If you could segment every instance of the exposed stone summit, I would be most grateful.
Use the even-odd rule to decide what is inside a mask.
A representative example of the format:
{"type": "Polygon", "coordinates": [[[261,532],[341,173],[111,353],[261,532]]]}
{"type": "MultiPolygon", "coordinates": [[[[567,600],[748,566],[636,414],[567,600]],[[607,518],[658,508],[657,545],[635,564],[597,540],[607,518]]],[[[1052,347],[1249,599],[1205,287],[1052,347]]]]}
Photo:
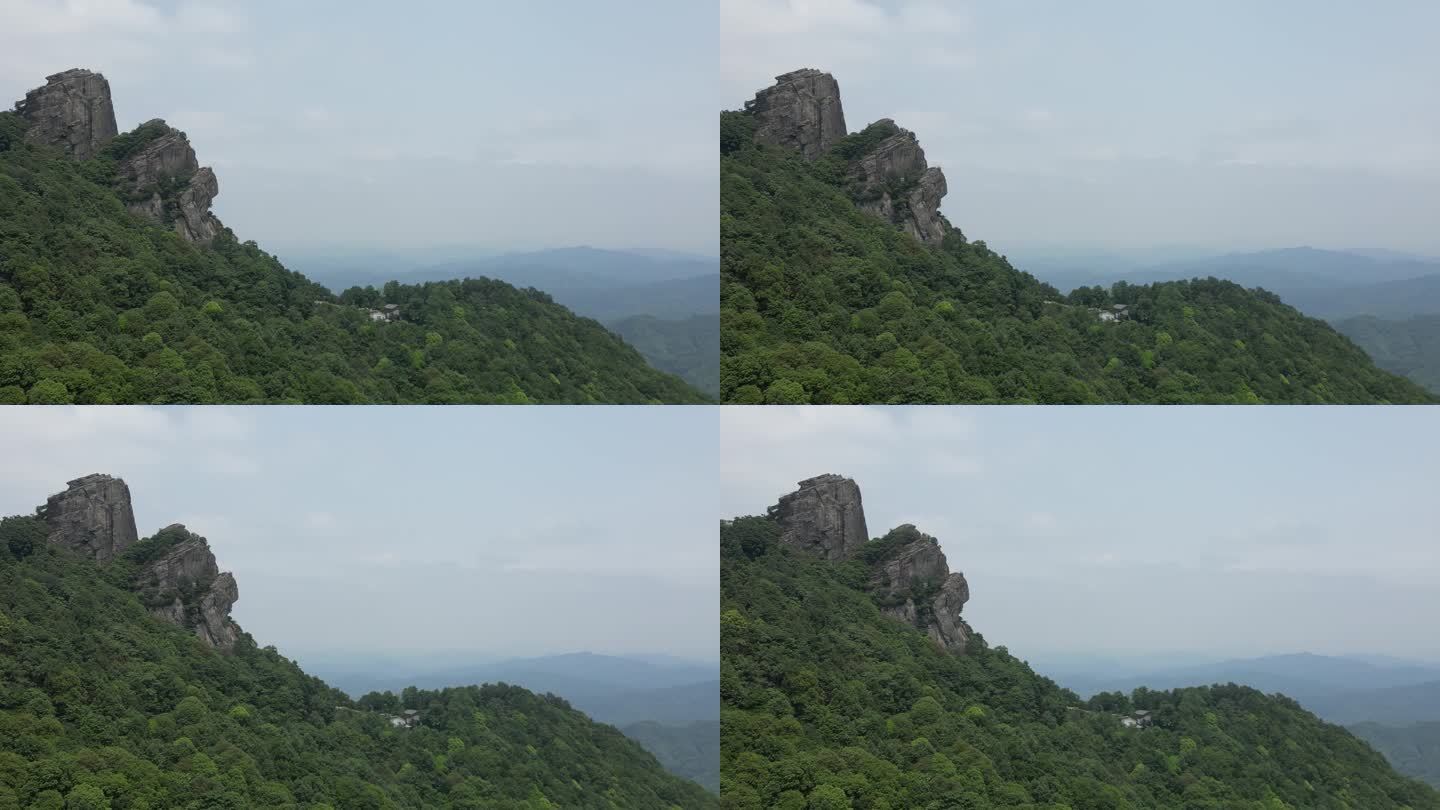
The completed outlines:
{"type": "Polygon", "coordinates": [[[40,512],[47,525],[49,542],[103,563],[119,555],[138,539],[129,490],[124,481],[104,474],[92,474],[70,481],[65,491],[51,496],[40,512]]]}
{"type": "Polygon", "coordinates": [[[962,655],[973,632],[961,615],[970,594],[964,574],[951,571],[937,540],[906,523],[873,542],[868,537],[860,490],[855,480],[835,474],[825,474],[799,482],[799,489],[783,497],[769,509],[769,516],[780,524],[782,545],[838,563],[860,556],[872,567],[867,589],[883,613],[925,632],[937,645],[953,653],[962,655]]]}
{"type": "Polygon", "coordinates": [[[83,160],[94,157],[105,144],[117,134],[117,126],[108,82],[102,74],[78,68],[48,76],[46,84],[27,93],[26,98],[16,104],[16,112],[30,124],[26,137],[29,141],[55,146],[74,159],[83,160]]]}
{"type": "Polygon", "coordinates": [[[799,150],[807,159],[815,160],[847,134],[837,81],[830,74],[807,68],[777,76],[775,85],[758,92],[753,100],[746,104],[746,109],[755,117],[757,126],[755,135],[757,142],[799,150]]]}
{"type": "MultiPolygon", "coordinates": [[[[116,157],[122,195],[130,212],[173,228],[182,238],[195,243],[209,243],[224,227],[209,209],[220,188],[213,170],[200,167],[194,151],[184,134],[157,120],[149,121],[125,136],[130,142],[122,155],[109,152],[116,157]]],[[[100,155],[118,136],[109,83],[102,74],[74,68],[48,77],[46,85],[31,91],[16,106],[17,113],[29,124],[25,135],[28,141],[57,147],[74,160],[86,160],[100,155]]]]}
{"type": "MultiPolygon", "coordinates": [[[[238,587],[231,573],[221,572],[205,538],[195,535],[177,523],[159,531],[131,555],[138,565],[132,584],[152,614],[191,631],[208,644],[224,651],[232,648],[242,632],[228,614],[238,598],[238,587]]],[[[124,480],[103,474],[92,474],[70,481],[65,491],[51,496],[39,512],[49,528],[48,541],[103,564],[113,560],[138,543],[130,492],[124,480]]]]}
{"type": "Polygon", "coordinates": [[[853,480],[834,474],[826,474],[799,482],[799,490],[782,497],[769,513],[778,520],[782,530],[780,543],[832,560],[844,560],[854,555],[869,539],[858,486],[853,480]]]}

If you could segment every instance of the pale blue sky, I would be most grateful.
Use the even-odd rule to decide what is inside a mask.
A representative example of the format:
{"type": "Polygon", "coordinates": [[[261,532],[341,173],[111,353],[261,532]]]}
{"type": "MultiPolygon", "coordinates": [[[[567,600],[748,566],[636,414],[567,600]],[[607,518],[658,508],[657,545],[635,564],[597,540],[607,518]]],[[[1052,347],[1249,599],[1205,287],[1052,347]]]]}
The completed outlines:
{"type": "Polygon", "coordinates": [[[942,209],[966,234],[1000,248],[1041,243],[1115,247],[1182,245],[1213,249],[1247,249],[1308,244],[1320,247],[1382,247],[1440,254],[1433,213],[1440,209],[1440,107],[1433,103],[1440,56],[1432,41],[1440,25],[1440,4],[1422,0],[1361,4],[1336,0],[1224,0],[1202,3],[1158,3],[1147,0],[984,2],[913,0],[722,0],[721,108],[736,109],[777,74],[806,65],[830,71],[838,78],[850,130],[887,116],[917,133],[931,163],[945,167],[950,192],[942,209]]]}
{"type": "Polygon", "coordinates": [[[142,537],[175,521],[208,538],[223,569],[234,571],[242,595],[233,615],[263,645],[272,643],[291,656],[337,651],[382,654],[461,652],[507,656],[566,652],[653,653],[714,661],[718,651],[717,416],[711,407],[436,408],[204,407],[183,408],[11,408],[0,424],[0,514],[28,513],[72,479],[95,471],[118,475],[129,484],[142,537]]]}
{"type": "Polygon", "coordinates": [[[1332,407],[1125,407],[969,407],[721,408],[721,517],[762,513],[801,479],[832,471],[855,478],[862,491],[871,536],[908,522],[937,537],[953,569],[966,574],[973,593],[965,617],[990,641],[1029,658],[1066,653],[1237,656],[1306,651],[1323,654],[1381,654],[1440,660],[1440,642],[1430,629],[1440,624],[1440,501],[1435,498],[1440,441],[1440,408],[1332,407]]]}
{"type": "Polygon", "coordinates": [[[222,190],[214,209],[241,237],[265,244],[344,243],[348,245],[406,246],[462,243],[504,250],[592,243],[601,247],[658,247],[714,254],[718,239],[717,140],[713,102],[717,82],[717,9],[714,4],[643,0],[594,3],[583,0],[374,2],[369,0],[0,0],[0,105],[7,106],[52,73],[77,65],[104,72],[112,87],[121,130],[158,116],[189,133],[202,164],[215,166],[222,190]]]}

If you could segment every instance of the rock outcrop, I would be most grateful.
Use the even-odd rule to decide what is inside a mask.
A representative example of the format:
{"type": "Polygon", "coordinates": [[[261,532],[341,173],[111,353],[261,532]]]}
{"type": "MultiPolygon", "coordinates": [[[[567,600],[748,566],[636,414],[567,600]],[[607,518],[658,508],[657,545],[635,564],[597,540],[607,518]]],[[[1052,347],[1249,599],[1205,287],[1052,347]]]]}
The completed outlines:
{"type": "Polygon", "coordinates": [[[48,541],[102,563],[114,558],[136,542],[138,538],[129,489],[123,480],[102,474],[92,474],[68,482],[66,490],[49,497],[40,514],[48,525],[48,541]]]}
{"type": "MultiPolygon", "coordinates": [[[[938,210],[948,189],[944,173],[939,167],[930,167],[914,133],[899,127],[891,119],[883,119],[869,126],[865,132],[883,138],[859,155],[850,155],[851,163],[847,173],[851,195],[862,210],[894,224],[927,245],[939,245],[951,227],[938,210]]],[[[744,107],[756,120],[754,139],[759,143],[794,149],[811,161],[822,156],[847,135],[838,84],[831,74],[807,68],[776,76],[776,84],[761,91],[744,107]]]]}
{"type": "Polygon", "coordinates": [[[921,532],[912,525],[906,524],[895,529],[881,541],[890,544],[892,550],[878,563],[870,581],[872,592],[883,612],[922,630],[942,647],[956,653],[963,653],[972,632],[960,615],[969,597],[969,586],[963,574],[950,571],[946,558],[936,539],[921,532]]]}
{"type": "Polygon", "coordinates": [[[809,160],[816,159],[847,134],[844,116],[837,82],[830,74],[807,68],[777,76],[775,85],[758,92],[753,100],[746,103],[746,110],[756,118],[755,138],[759,143],[796,149],[809,160]]]}
{"type": "Polygon", "coordinates": [[[768,512],[779,522],[782,531],[780,543],[831,560],[845,560],[857,553],[869,539],[858,485],[853,480],[834,474],[826,474],[798,482],[799,490],[782,497],[768,512]]]}
{"type": "Polygon", "coordinates": [[[852,163],[847,174],[853,195],[860,209],[897,225],[925,244],[939,245],[950,227],[937,210],[947,191],[946,179],[940,167],[930,167],[914,133],[899,127],[890,119],[883,119],[870,127],[893,132],[852,163]]]}
{"type": "MultiPolygon", "coordinates": [[[[212,169],[200,167],[194,151],[183,132],[173,129],[157,118],[126,134],[110,153],[116,157],[122,197],[131,212],[172,228],[183,238],[194,243],[209,243],[224,227],[211,211],[211,204],[219,192],[218,181],[212,169]]],[[[85,160],[101,154],[118,136],[108,81],[101,74],[74,68],[48,77],[46,86],[30,91],[15,109],[27,122],[26,140],[58,147],[75,160],[85,160]]]]}
{"type": "MultiPolygon", "coordinates": [[[[231,650],[240,635],[240,628],[230,619],[230,610],[238,599],[238,587],[231,573],[221,572],[205,538],[195,535],[177,523],[156,533],[128,555],[138,566],[132,583],[151,614],[192,631],[206,643],[221,650],[231,650]]],[[[37,512],[49,529],[48,541],[101,563],[112,561],[139,543],[130,492],[124,480],[103,474],[92,474],[69,482],[66,491],[51,496],[37,512]]]]}
{"type": "Polygon", "coordinates": [[[30,141],[60,148],[69,156],[79,160],[90,159],[118,133],[108,80],[101,74],[78,68],[48,76],[46,85],[26,93],[26,98],[16,104],[16,112],[30,124],[25,137],[30,141]]]}
{"type": "Polygon", "coordinates": [[[145,562],[137,573],[134,582],[151,614],[192,631],[203,641],[217,649],[230,650],[239,638],[240,630],[230,617],[230,611],[239,596],[237,583],[230,573],[220,571],[216,560],[205,539],[188,531],[183,525],[175,524],[161,530],[149,542],[167,546],[160,555],[145,562]]]}
{"type": "Polygon", "coordinates": [[[767,513],[781,526],[780,544],[835,562],[843,562],[858,556],[872,567],[867,589],[882,612],[927,634],[937,645],[950,652],[963,655],[973,632],[961,615],[970,594],[967,580],[960,572],[952,572],[937,540],[906,523],[873,542],[868,538],[860,490],[855,480],[834,474],[827,474],[800,481],[798,490],[782,497],[767,513]]]}
{"type": "Polygon", "coordinates": [[[156,119],[143,124],[135,132],[149,139],[118,159],[117,169],[127,187],[127,207],[131,212],[155,221],[172,225],[178,234],[191,242],[204,243],[214,238],[223,226],[209,209],[218,192],[218,181],[210,167],[200,167],[195,153],[184,133],[170,127],[162,120],[156,119]]]}

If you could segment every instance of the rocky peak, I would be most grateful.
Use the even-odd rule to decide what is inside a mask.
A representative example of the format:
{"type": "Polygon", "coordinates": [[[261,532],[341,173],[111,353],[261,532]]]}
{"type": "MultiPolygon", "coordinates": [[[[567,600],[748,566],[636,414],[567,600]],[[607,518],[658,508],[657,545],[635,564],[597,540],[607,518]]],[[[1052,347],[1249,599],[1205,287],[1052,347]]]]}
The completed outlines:
{"type": "Polygon", "coordinates": [[[770,507],[769,514],[779,522],[781,529],[780,543],[831,560],[845,560],[857,553],[869,540],[859,488],[855,481],[835,474],[826,474],[798,482],[798,490],[782,497],[775,506],[770,507]]]}
{"type": "Polygon", "coordinates": [[[224,227],[209,209],[219,191],[217,178],[211,168],[201,168],[186,135],[156,118],[123,135],[118,135],[109,86],[103,75],[82,69],[73,69],[48,77],[46,86],[30,91],[15,109],[29,124],[26,139],[60,148],[73,158],[81,161],[105,153],[115,158],[123,196],[128,211],[173,228],[182,238],[195,243],[209,243],[224,227]]]}
{"type": "Polygon", "coordinates": [[[238,587],[231,573],[221,572],[205,538],[191,533],[181,524],[172,524],[143,541],[138,540],[129,489],[123,479],[96,473],[70,481],[65,491],[51,496],[37,512],[49,528],[49,541],[104,564],[124,554],[136,567],[132,585],[151,614],[192,631],[206,643],[221,650],[231,650],[241,631],[228,613],[238,598],[238,587]]]}
{"type": "Polygon", "coordinates": [[[66,490],[49,497],[45,506],[39,510],[49,529],[48,541],[101,562],[113,559],[138,540],[129,489],[123,480],[99,473],[69,481],[66,490]]]}
{"type": "Polygon", "coordinates": [[[948,189],[943,172],[939,167],[930,167],[914,133],[899,127],[891,119],[883,119],[870,126],[867,131],[894,133],[876,143],[870,150],[853,161],[847,172],[851,194],[861,209],[897,225],[925,244],[939,245],[950,227],[937,210],[948,189]]]}
{"type": "Polygon", "coordinates": [[[896,528],[879,541],[881,551],[875,560],[870,582],[871,592],[883,612],[921,630],[942,647],[952,652],[963,653],[972,631],[960,615],[969,597],[968,583],[962,573],[950,571],[946,558],[936,539],[919,531],[915,526],[907,524],[896,528]]]}
{"type": "Polygon", "coordinates": [[[815,160],[847,134],[837,81],[830,74],[807,68],[777,76],[775,85],[758,92],[753,100],[746,104],[746,110],[756,118],[755,138],[759,143],[796,149],[807,159],[815,160]]]}
{"type": "Polygon", "coordinates": [[[239,638],[240,630],[230,617],[230,611],[239,596],[237,583],[231,573],[219,571],[216,559],[205,538],[190,532],[181,524],[171,524],[146,541],[156,545],[140,566],[133,581],[151,614],[192,631],[204,642],[217,649],[230,650],[239,638]]]}
{"type": "Polygon", "coordinates": [[[108,82],[102,74],[77,68],[48,76],[46,84],[27,93],[26,98],[15,105],[16,112],[30,124],[25,137],[30,141],[60,148],[69,156],[81,160],[92,158],[118,132],[108,82]]]}

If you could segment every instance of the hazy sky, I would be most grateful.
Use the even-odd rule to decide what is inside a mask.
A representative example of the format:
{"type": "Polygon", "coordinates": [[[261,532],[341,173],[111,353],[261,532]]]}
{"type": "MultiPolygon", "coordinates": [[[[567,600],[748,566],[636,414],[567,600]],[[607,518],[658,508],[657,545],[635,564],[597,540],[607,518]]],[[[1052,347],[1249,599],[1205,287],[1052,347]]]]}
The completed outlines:
{"type": "Polygon", "coordinates": [[[992,644],[1004,644],[1018,655],[1172,653],[1237,656],[1306,651],[1322,654],[1381,654],[1440,660],[1440,641],[1430,629],[1440,623],[1440,500],[1436,500],[1436,458],[1440,456],[1440,408],[1106,407],[722,408],[721,516],[760,514],[803,478],[832,471],[857,479],[872,537],[907,522],[938,538],[953,570],[965,573],[972,592],[964,615],[992,644]]]}
{"type": "Polygon", "coordinates": [[[597,4],[586,0],[372,2],[365,0],[207,0],[0,0],[0,107],[6,107],[51,74],[75,66],[102,71],[110,81],[121,130],[159,116],[188,133],[202,164],[215,167],[222,189],[214,210],[241,237],[265,244],[332,243],[407,246],[440,242],[517,249],[590,243],[602,247],[657,247],[714,253],[718,240],[718,187],[716,165],[717,8],[713,3],[633,0],[597,4]]]}
{"type": "Polygon", "coordinates": [[[234,571],[241,595],[232,615],[262,645],[272,644],[291,656],[334,651],[393,654],[439,652],[526,655],[585,650],[602,653],[655,653],[714,661],[718,652],[717,421],[714,409],[669,407],[426,408],[224,407],[167,408],[8,408],[0,427],[0,514],[30,513],[69,480],[93,472],[114,473],[129,484],[142,537],[175,521],[208,538],[223,570],[234,571]]]}
{"type": "Polygon", "coordinates": [[[983,2],[918,0],[721,0],[721,108],[737,109],[778,74],[798,67],[818,67],[837,76],[851,132],[885,116],[916,132],[931,164],[944,166],[950,191],[942,210],[968,235],[998,248],[1048,242],[1121,247],[1175,244],[1227,249],[1293,246],[1374,247],[1440,253],[1440,234],[1432,225],[1440,203],[1440,105],[1434,104],[1440,5],[1429,0],[1391,0],[1376,4],[1306,0],[1159,3],[1146,0],[983,2]]]}

